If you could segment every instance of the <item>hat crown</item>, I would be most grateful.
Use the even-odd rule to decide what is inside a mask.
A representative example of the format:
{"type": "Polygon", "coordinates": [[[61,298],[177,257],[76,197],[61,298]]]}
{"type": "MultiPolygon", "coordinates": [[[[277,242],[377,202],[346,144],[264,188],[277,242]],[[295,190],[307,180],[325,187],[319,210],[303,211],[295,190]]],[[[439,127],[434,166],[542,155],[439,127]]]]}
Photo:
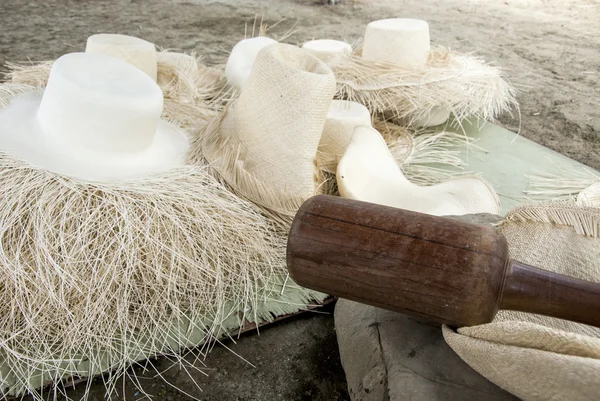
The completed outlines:
{"type": "Polygon", "coordinates": [[[376,61],[393,63],[407,67],[421,66],[426,63],[430,49],[430,43],[429,26],[427,22],[422,20],[399,18],[390,18],[371,22],[367,26],[364,40],[362,56],[366,59],[376,61]]]}
{"type": "Polygon", "coordinates": [[[156,49],[154,44],[145,40],[136,37],[118,34],[97,34],[89,37],[86,44],[85,53],[97,53],[118,58],[131,64],[143,71],[156,82],[157,76],[157,56],[156,49]]]}
{"type": "Polygon", "coordinates": [[[53,139],[69,145],[74,145],[90,150],[104,152],[139,152],[149,147],[154,138],[163,107],[163,95],[157,84],[139,69],[119,59],[100,54],[82,53],[70,53],[59,58],[52,66],[48,81],[37,115],[38,123],[42,126],[45,133],[53,139]]]}

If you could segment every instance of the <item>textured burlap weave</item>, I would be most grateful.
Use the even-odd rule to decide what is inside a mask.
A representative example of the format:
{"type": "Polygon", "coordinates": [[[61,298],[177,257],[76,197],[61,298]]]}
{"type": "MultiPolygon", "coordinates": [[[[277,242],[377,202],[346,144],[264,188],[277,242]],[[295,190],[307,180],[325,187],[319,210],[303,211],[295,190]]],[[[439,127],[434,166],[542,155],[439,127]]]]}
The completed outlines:
{"type": "Polygon", "coordinates": [[[229,137],[231,144],[238,143],[240,151],[239,158],[243,161],[245,169],[254,174],[257,179],[268,184],[275,191],[292,194],[306,199],[315,194],[316,187],[315,176],[315,161],[318,147],[327,115],[335,90],[335,78],[329,68],[318,59],[306,51],[290,45],[282,44],[274,44],[265,48],[258,54],[246,87],[232,106],[222,122],[221,131],[223,137],[229,137]]]}
{"type": "MultiPolygon", "coordinates": [[[[585,325],[527,313],[508,311],[501,311],[491,324],[461,328],[457,331],[444,327],[444,336],[448,344],[473,368],[494,383],[524,400],[600,400],[600,329],[585,325]]],[[[523,207],[509,213],[500,230],[507,237],[512,258],[528,264],[566,275],[600,283],[600,240],[598,230],[600,219],[600,209],[581,208],[571,205],[554,203],[529,208],[523,207]]]]}

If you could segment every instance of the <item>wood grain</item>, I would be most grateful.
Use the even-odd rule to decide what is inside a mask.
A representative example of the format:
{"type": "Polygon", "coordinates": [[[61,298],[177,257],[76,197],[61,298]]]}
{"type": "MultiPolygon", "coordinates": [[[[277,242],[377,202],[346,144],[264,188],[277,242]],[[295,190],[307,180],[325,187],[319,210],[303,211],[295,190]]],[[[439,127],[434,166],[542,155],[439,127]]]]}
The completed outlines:
{"type": "Polygon", "coordinates": [[[337,197],[318,196],[310,199],[300,209],[292,226],[288,242],[288,266],[291,276],[298,284],[334,295],[412,315],[423,319],[455,326],[488,323],[496,313],[508,257],[508,248],[505,239],[491,227],[479,226],[364,202],[351,201],[337,197]]]}
{"type": "Polygon", "coordinates": [[[570,320],[600,327],[600,284],[584,281],[550,272],[509,260],[508,247],[505,238],[492,227],[461,222],[384,206],[329,196],[316,196],[305,202],[296,215],[288,238],[287,259],[289,273],[299,285],[337,296],[411,315],[424,320],[454,326],[469,326],[491,322],[499,308],[541,314],[570,320]]]}

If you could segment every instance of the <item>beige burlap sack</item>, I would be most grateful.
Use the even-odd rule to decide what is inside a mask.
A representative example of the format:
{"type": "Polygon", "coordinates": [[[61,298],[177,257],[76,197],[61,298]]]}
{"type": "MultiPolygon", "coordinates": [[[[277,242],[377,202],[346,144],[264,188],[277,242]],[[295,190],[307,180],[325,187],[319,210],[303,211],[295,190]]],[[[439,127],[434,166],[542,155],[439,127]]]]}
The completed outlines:
{"type": "MultiPolygon", "coordinates": [[[[459,328],[457,332],[445,326],[443,332],[447,342],[461,358],[481,374],[502,388],[525,400],[600,400],[600,329],[577,323],[521,312],[501,311],[492,323],[479,326],[459,328]]],[[[573,202],[547,202],[532,206],[518,208],[509,213],[499,229],[507,238],[512,258],[537,267],[585,280],[600,282],[600,209],[576,206],[573,202]]]]}
{"type": "Polygon", "coordinates": [[[246,86],[238,98],[221,118],[214,121],[204,134],[203,151],[206,157],[214,168],[236,193],[277,214],[292,216],[303,201],[317,192],[320,174],[316,164],[317,151],[329,109],[335,90],[335,78],[330,69],[321,61],[307,51],[291,45],[276,43],[263,48],[257,56],[246,86]]]}

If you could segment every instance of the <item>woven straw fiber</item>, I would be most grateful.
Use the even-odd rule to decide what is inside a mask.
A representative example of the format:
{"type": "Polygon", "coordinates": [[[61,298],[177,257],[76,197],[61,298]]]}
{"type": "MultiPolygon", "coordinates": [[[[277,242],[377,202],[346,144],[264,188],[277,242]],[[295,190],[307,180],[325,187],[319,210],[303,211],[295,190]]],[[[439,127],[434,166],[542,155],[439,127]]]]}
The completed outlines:
{"type": "Polygon", "coordinates": [[[237,100],[232,103],[224,115],[214,120],[202,134],[203,153],[221,178],[229,184],[233,191],[259,205],[268,213],[273,213],[283,224],[288,224],[302,202],[317,192],[321,175],[316,163],[318,146],[335,89],[335,77],[326,65],[310,53],[295,46],[277,43],[266,47],[259,52],[246,86],[237,100]]]}
{"type": "Polygon", "coordinates": [[[327,66],[308,52],[291,45],[281,44],[273,44],[263,49],[258,55],[248,81],[248,85],[222,122],[221,134],[240,144],[240,157],[246,169],[275,190],[307,198],[315,194],[316,187],[315,176],[315,158],[329,107],[335,91],[335,77],[327,66]]]}
{"type": "MultiPolygon", "coordinates": [[[[443,331],[447,342],[470,366],[499,386],[525,400],[597,400],[600,395],[600,329],[577,323],[526,313],[502,310],[491,324],[460,328],[457,332],[445,327],[443,331]]],[[[548,270],[586,280],[600,282],[600,241],[597,228],[600,220],[600,209],[581,208],[563,203],[559,205],[548,204],[535,207],[522,207],[508,214],[500,229],[508,240],[511,257],[522,262],[548,270]]]]}

